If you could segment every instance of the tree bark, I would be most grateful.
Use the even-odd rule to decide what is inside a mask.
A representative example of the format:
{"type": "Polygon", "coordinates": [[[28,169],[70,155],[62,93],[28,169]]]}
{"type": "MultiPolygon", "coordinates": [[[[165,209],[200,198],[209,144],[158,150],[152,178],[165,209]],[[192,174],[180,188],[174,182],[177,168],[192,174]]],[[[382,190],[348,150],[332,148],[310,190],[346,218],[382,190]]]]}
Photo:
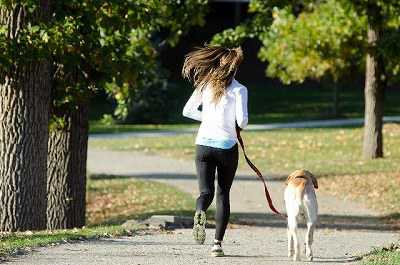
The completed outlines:
{"type": "Polygon", "coordinates": [[[80,105],[77,109],[65,115],[65,123],[63,128],[54,129],[50,131],[49,139],[47,191],[48,195],[47,218],[47,229],[63,229],[68,228],[81,227],[85,225],[86,195],[86,169],[87,155],[88,133],[88,110],[86,106],[80,105]]]}
{"type": "MultiPolygon", "coordinates": [[[[34,60],[21,66],[16,60],[14,64],[7,72],[0,72],[0,231],[16,231],[40,229],[46,228],[46,169],[50,88],[50,64],[46,61],[34,60]]],[[[18,37],[21,29],[25,27],[28,22],[33,22],[44,18],[48,12],[48,1],[41,1],[37,10],[34,14],[28,14],[23,6],[16,4],[12,8],[0,7],[0,25],[7,27],[10,40],[18,37]]]]}
{"type": "Polygon", "coordinates": [[[383,119],[384,100],[385,78],[384,65],[382,57],[378,51],[378,46],[380,39],[382,23],[379,6],[373,3],[368,5],[368,46],[366,62],[365,100],[365,116],[364,129],[363,152],[363,157],[366,159],[371,159],[383,157],[383,137],[382,133],[383,119]]]}

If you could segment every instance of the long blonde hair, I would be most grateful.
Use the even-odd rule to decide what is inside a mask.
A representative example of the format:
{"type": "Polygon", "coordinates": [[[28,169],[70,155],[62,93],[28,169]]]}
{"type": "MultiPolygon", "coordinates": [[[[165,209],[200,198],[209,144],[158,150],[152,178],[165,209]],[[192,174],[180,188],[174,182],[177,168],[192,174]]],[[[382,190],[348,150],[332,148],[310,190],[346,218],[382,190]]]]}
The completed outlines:
{"type": "Polygon", "coordinates": [[[229,86],[233,79],[237,69],[243,59],[243,53],[241,47],[233,48],[232,49],[219,46],[208,46],[202,47],[196,47],[195,50],[186,55],[182,70],[182,76],[192,82],[195,88],[201,91],[209,84],[213,91],[213,102],[217,103],[225,93],[226,86],[229,86]]]}

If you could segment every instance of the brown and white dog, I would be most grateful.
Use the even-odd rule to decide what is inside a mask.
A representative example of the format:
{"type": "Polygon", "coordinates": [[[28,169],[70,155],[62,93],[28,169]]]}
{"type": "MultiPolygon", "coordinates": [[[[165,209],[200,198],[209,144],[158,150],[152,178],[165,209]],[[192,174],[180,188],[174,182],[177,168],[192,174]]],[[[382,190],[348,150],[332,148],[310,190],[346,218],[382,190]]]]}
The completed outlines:
{"type": "Polygon", "coordinates": [[[311,261],[313,257],[311,246],[313,242],[313,235],[317,220],[318,212],[318,206],[315,189],[318,189],[318,184],[316,179],[312,173],[306,170],[296,170],[288,176],[284,196],[288,219],[288,228],[287,232],[288,236],[288,256],[293,258],[295,261],[300,260],[300,246],[297,235],[298,218],[303,210],[307,220],[307,231],[305,239],[306,253],[307,258],[311,261]]]}

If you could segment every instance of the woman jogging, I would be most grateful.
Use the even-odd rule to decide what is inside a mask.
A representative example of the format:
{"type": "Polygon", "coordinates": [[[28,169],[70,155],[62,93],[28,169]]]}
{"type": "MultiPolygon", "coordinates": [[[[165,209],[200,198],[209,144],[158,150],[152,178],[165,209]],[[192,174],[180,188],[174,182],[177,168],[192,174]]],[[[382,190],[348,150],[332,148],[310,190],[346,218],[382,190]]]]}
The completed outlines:
{"type": "Polygon", "coordinates": [[[200,194],[197,200],[194,219],[193,234],[194,238],[199,244],[203,244],[205,240],[206,211],[212,202],[215,190],[214,185],[216,169],[217,171],[216,213],[215,215],[216,227],[214,244],[211,251],[212,256],[225,256],[221,245],[229,219],[230,211],[229,193],[234,178],[238,163],[238,150],[236,130],[236,125],[242,130],[248,123],[247,100],[247,88],[234,79],[237,70],[243,59],[243,54],[241,48],[230,49],[217,46],[206,46],[197,49],[186,55],[182,71],[182,76],[193,83],[195,90],[187,102],[183,110],[183,115],[190,118],[201,122],[196,139],[196,156],[195,160],[200,194]]]}

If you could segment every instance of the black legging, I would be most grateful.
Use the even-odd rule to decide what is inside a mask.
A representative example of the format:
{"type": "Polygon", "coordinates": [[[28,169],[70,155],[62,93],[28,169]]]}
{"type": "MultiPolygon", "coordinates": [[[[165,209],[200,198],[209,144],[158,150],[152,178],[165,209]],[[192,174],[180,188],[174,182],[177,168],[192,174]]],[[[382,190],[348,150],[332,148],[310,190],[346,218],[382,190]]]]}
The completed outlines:
{"type": "Polygon", "coordinates": [[[235,146],[229,149],[222,149],[205,146],[197,145],[196,150],[196,166],[198,178],[200,195],[197,200],[196,210],[206,211],[212,202],[215,190],[214,185],[216,168],[218,174],[217,183],[218,181],[216,200],[216,212],[215,216],[216,224],[215,239],[222,241],[224,236],[227,225],[229,220],[230,212],[229,192],[234,178],[238,163],[238,148],[237,144],[235,146]]]}

